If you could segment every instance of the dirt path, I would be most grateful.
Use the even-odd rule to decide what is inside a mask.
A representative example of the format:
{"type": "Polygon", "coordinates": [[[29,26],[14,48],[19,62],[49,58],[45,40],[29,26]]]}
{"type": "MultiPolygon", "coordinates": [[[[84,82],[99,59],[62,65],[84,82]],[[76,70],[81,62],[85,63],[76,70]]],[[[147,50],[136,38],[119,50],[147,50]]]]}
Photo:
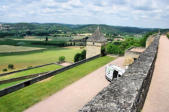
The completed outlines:
{"type": "Polygon", "coordinates": [[[143,112],[169,112],[169,38],[168,40],[165,36],[161,36],[160,41],[158,53],[157,58],[155,65],[155,68],[152,80],[148,94],[144,105],[143,112]]]}
{"type": "MultiPolygon", "coordinates": [[[[79,110],[81,108],[89,101],[100,91],[110,83],[105,79],[105,66],[104,66],[100,68],[86,76],[72,84],[60,91],[56,93],[44,100],[36,104],[25,111],[26,112],[75,112],[79,110]]],[[[120,57],[110,63],[115,64],[119,66],[122,66],[124,59],[124,57],[120,57]]]]}

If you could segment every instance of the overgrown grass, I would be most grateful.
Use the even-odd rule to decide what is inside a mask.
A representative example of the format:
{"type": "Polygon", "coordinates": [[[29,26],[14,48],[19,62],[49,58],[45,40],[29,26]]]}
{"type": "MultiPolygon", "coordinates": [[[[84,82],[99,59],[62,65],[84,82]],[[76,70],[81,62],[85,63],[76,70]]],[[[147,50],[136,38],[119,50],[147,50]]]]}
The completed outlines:
{"type": "Polygon", "coordinates": [[[7,95],[0,98],[0,111],[5,112],[20,112],[24,110],[34,104],[40,101],[58,91],[62,89],[68,85],[78,80],[88,74],[102,66],[113,60],[114,58],[106,56],[105,57],[101,57],[86,63],[85,63],[73,68],[59,74],[47,80],[42,81],[34,84],[30,86],[24,88],[13,93],[7,95]]]}
{"type": "Polygon", "coordinates": [[[27,68],[29,66],[34,66],[38,65],[45,64],[53,62],[57,62],[59,57],[61,56],[65,56],[65,61],[68,61],[73,62],[74,55],[77,53],[82,51],[82,49],[78,48],[56,48],[52,49],[41,51],[29,53],[19,53],[15,55],[0,56],[0,72],[2,72],[2,69],[7,68],[8,64],[13,64],[15,68],[14,70],[25,68],[27,68]]]}

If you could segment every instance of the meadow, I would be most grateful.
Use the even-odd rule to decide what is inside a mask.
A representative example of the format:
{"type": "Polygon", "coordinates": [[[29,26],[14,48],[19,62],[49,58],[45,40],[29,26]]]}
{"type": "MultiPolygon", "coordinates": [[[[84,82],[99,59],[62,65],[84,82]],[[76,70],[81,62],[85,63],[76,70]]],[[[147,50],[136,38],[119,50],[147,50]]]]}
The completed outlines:
{"type": "Polygon", "coordinates": [[[43,81],[41,81],[32,85],[19,90],[15,92],[9,94],[5,96],[1,97],[0,102],[0,111],[3,112],[21,112],[25,110],[25,109],[42,100],[50,96],[56,92],[60,90],[78,80],[88,74],[94,71],[104,65],[115,59],[115,58],[107,56],[103,57],[100,57],[91,61],[85,63],[71,69],[65,71],[47,79],[43,81]]]}

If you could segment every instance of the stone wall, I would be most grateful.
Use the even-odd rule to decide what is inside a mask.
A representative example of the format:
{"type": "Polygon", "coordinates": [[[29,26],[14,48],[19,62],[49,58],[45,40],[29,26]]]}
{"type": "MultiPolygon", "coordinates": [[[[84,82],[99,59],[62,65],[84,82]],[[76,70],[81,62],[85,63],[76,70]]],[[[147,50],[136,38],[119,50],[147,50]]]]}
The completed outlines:
{"type": "Polygon", "coordinates": [[[102,44],[100,43],[87,42],[86,51],[86,58],[88,58],[101,54],[101,48],[102,44]]]}
{"type": "Polygon", "coordinates": [[[100,92],[89,102],[78,112],[137,112],[141,111],[142,108],[148,91],[152,76],[154,68],[157,52],[158,51],[159,35],[157,35],[154,40],[151,44],[139,57],[133,64],[131,64],[122,77],[114,80],[105,88],[100,92]]]}

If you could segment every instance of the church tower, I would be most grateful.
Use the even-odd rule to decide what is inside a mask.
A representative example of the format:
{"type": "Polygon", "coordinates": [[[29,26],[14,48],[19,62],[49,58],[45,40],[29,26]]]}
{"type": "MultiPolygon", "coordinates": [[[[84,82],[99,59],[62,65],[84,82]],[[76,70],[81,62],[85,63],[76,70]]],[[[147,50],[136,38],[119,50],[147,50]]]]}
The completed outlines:
{"type": "Polygon", "coordinates": [[[98,26],[96,30],[92,35],[92,36],[87,39],[86,50],[86,58],[88,58],[101,54],[101,47],[105,45],[107,40],[104,36],[100,31],[99,26],[98,26]]]}

